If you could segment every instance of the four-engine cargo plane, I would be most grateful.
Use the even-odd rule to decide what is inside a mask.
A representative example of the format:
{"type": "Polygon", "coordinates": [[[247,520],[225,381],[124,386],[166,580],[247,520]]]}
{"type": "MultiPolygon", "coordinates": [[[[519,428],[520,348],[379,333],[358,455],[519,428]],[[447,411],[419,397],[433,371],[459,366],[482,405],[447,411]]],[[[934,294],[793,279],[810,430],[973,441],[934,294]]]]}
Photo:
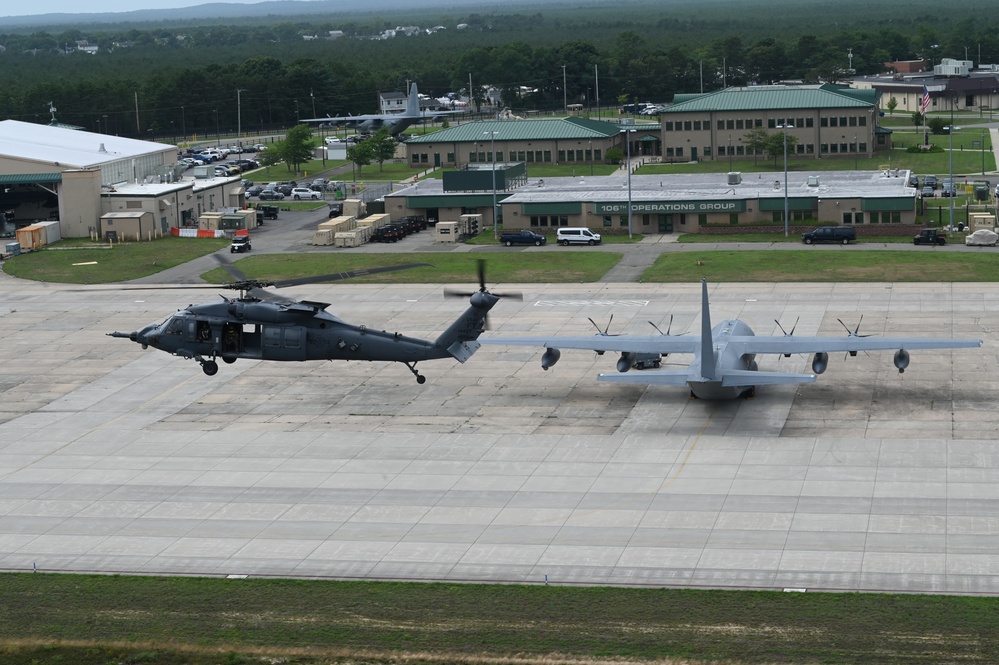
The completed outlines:
{"type": "Polygon", "coordinates": [[[757,336],[745,321],[728,319],[711,328],[707,282],[702,279],[701,333],[697,335],[614,336],[603,334],[575,337],[496,337],[480,340],[482,344],[546,347],[541,359],[542,368],[546,370],[560,360],[560,349],[586,349],[600,352],[613,351],[621,354],[617,364],[618,373],[601,373],[597,380],[624,383],[688,386],[692,395],[698,398],[720,400],[753,395],[756,386],[813,382],[827,369],[830,352],[846,352],[853,356],[860,351],[895,350],[894,364],[901,374],[909,364],[911,349],[981,348],[982,340],[960,339],[869,337],[850,330],[845,337],[800,337],[789,334],[778,336],[757,336]],[[756,354],[791,355],[813,353],[812,374],[759,371],[755,358],[756,354]],[[662,357],[675,353],[694,354],[694,359],[685,369],[630,372],[637,357],[660,353],[662,357]]]}
{"type": "Polygon", "coordinates": [[[398,113],[366,114],[347,116],[302,119],[302,123],[311,123],[330,124],[339,126],[344,125],[360,132],[374,132],[386,127],[392,135],[397,135],[412,125],[424,120],[432,120],[438,117],[461,113],[465,111],[421,111],[417,85],[414,81],[411,85],[405,110],[398,113]]]}

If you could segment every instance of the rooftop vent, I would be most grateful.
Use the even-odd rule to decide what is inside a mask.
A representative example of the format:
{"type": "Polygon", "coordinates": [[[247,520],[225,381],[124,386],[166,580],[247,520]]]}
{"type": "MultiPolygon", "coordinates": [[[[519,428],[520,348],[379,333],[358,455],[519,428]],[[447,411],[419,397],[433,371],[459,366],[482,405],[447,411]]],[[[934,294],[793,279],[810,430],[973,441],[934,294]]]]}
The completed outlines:
{"type": "Polygon", "coordinates": [[[737,185],[741,184],[742,180],[742,176],[741,172],[729,172],[727,175],[727,184],[731,186],[737,185]]]}
{"type": "Polygon", "coordinates": [[[812,187],[820,187],[820,180],[819,176],[808,176],[807,181],[807,186],[812,187]]]}

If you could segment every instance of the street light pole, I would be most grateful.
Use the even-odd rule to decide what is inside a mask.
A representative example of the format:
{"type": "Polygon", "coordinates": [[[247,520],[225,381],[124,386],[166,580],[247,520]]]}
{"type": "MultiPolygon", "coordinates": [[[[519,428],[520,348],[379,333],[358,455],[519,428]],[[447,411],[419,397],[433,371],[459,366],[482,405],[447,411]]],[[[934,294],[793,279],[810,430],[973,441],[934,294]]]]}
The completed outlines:
{"type": "Polygon", "coordinates": [[[948,129],[949,141],[949,178],[950,182],[949,221],[948,238],[953,233],[954,209],[954,200],[956,192],[953,171],[953,134],[955,129],[954,124],[954,97],[951,100],[951,123],[948,129]]]}
{"type": "MultiPolygon", "coordinates": [[[[591,169],[591,176],[595,175],[594,174],[594,157],[592,147],[592,140],[589,140],[589,158],[591,169]]],[[[983,158],[983,165],[984,163],[984,156],[983,158]]]]}
{"type": "Polygon", "coordinates": [[[491,164],[492,186],[492,211],[494,234],[494,239],[498,239],[498,223],[497,200],[496,177],[495,171],[496,167],[495,142],[495,137],[498,132],[494,130],[482,133],[491,135],[491,164]]]}
{"type": "Polygon", "coordinates": [[[241,95],[242,89],[237,89],[237,131],[238,139],[240,142],[242,138],[241,125],[241,95]]]}
{"type": "Polygon", "coordinates": [[[626,139],[626,145],[627,155],[626,159],[627,177],[627,193],[628,197],[627,204],[627,219],[629,239],[633,238],[632,213],[632,194],[631,171],[630,146],[631,140],[631,134],[636,130],[632,129],[628,129],[625,133],[626,139]]]}
{"type": "Polygon", "coordinates": [[[563,112],[567,114],[567,100],[566,77],[566,65],[562,64],[563,74],[563,89],[564,105],[563,112]]]}
{"type": "Polygon", "coordinates": [[[776,126],[782,130],[784,166],[784,222],[785,238],[789,238],[789,203],[788,180],[787,147],[787,140],[786,129],[793,128],[793,124],[784,123],[776,126]]]}
{"type": "Polygon", "coordinates": [[[981,157],[982,163],[981,170],[983,176],[985,173],[985,150],[984,146],[985,130],[982,130],[981,149],[981,157]]]}
{"type": "Polygon", "coordinates": [[[859,149],[858,136],[859,135],[855,135],[854,139],[855,161],[855,171],[858,170],[859,149]]]}
{"type": "Polygon", "coordinates": [[[732,172],[732,135],[730,134],[728,138],[728,150],[729,172],[732,172]]]}

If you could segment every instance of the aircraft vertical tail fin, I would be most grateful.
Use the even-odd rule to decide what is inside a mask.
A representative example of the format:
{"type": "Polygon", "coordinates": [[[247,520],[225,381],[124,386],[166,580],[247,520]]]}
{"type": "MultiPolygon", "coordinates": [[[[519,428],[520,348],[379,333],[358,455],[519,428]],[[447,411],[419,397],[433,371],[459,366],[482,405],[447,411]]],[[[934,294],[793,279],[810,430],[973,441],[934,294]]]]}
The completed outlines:
{"type": "Polygon", "coordinates": [[[701,353],[700,360],[702,376],[707,379],[712,380],[716,379],[716,362],[713,345],[712,331],[710,318],[708,292],[706,279],[702,279],[702,303],[701,326],[701,353]]]}
{"type": "Polygon", "coordinates": [[[411,117],[420,115],[421,113],[417,84],[414,81],[411,85],[407,102],[406,115],[411,117]]]}
{"type": "Polygon", "coordinates": [[[481,346],[477,339],[485,329],[486,323],[486,317],[489,311],[499,300],[497,296],[484,292],[477,292],[470,298],[470,305],[461,316],[452,323],[435,341],[436,346],[446,349],[448,353],[462,363],[469,359],[481,346]]]}

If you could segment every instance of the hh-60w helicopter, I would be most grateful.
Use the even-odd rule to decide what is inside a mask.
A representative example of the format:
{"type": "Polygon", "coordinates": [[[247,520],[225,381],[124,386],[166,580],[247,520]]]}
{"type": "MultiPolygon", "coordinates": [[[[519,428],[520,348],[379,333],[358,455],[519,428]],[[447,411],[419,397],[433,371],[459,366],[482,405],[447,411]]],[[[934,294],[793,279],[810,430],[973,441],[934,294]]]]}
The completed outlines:
{"type": "Polygon", "coordinates": [[[414,368],[418,361],[453,357],[463,364],[479,347],[478,338],[485,328],[487,313],[503,297],[518,298],[520,294],[492,294],[486,288],[483,262],[479,262],[479,289],[468,293],[444,292],[449,296],[469,296],[470,306],[436,339],[431,341],[348,323],[326,311],[330,303],[286,299],[264,290],[268,287],[276,288],[348,279],[358,276],[425,266],[430,264],[409,264],[302,278],[270,281],[249,279],[229,263],[219,260],[238,281],[220,286],[167,287],[172,288],[224,288],[238,291],[240,296],[209,303],[188,306],[163,321],[130,333],[112,332],[109,336],[129,339],[140,344],[199,362],[206,375],[215,375],[219,368],[216,357],[229,364],[241,359],[284,361],[333,360],[391,361],[404,363],[422,385],[427,379],[414,368]]]}

